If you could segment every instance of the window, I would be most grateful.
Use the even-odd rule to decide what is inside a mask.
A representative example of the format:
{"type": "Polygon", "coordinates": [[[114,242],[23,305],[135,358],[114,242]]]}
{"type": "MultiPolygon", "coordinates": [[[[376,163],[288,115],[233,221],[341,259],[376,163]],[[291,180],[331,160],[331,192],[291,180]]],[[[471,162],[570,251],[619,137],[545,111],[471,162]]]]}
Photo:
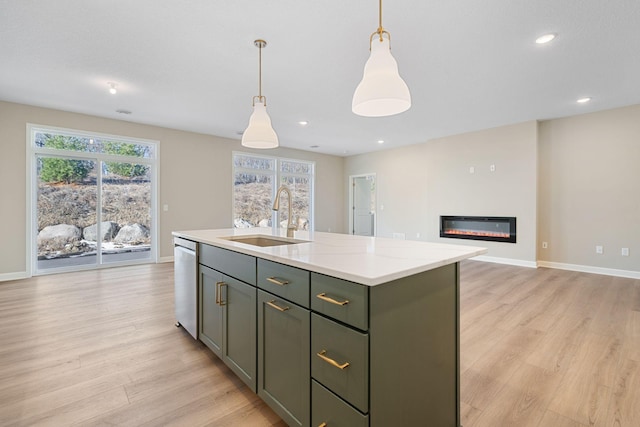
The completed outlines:
{"type": "Polygon", "coordinates": [[[292,215],[298,230],[313,230],[313,196],[315,163],[299,160],[285,159],[242,153],[233,153],[233,223],[235,228],[272,227],[280,222],[281,227],[286,227],[288,208],[284,199],[280,202],[281,208],[278,212],[272,210],[275,194],[280,186],[286,185],[291,192],[292,200],[292,215]]]}
{"type": "Polygon", "coordinates": [[[35,273],[74,270],[108,264],[117,265],[155,261],[156,222],[155,218],[157,143],[153,142],[70,130],[38,127],[29,125],[29,146],[31,162],[30,179],[32,212],[31,227],[32,257],[35,273]]]}

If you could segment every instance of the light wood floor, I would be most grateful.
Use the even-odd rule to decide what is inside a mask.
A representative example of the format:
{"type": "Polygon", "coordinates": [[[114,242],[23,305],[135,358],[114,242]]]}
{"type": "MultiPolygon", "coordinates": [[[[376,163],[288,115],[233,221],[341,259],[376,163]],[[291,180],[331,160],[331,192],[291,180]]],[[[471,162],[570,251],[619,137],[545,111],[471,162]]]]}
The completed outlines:
{"type": "MultiPolygon", "coordinates": [[[[283,422],[202,345],[173,325],[173,263],[36,277],[20,281],[0,282],[0,426],[142,426],[284,426],[283,422]]],[[[549,269],[532,269],[469,261],[461,266],[461,366],[463,427],[538,426],[542,427],[621,426],[640,426],[640,281],[549,269]]]]}

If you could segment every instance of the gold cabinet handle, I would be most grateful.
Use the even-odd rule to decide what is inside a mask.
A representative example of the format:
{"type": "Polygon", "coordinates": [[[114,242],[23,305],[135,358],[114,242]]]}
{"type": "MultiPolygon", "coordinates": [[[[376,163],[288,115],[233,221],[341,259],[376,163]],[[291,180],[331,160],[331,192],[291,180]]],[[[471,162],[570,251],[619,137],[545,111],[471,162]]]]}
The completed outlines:
{"type": "Polygon", "coordinates": [[[216,304],[220,306],[224,306],[226,303],[222,301],[222,286],[226,286],[226,282],[216,282],[216,293],[215,291],[216,304]]]}
{"type": "Polygon", "coordinates": [[[282,312],[286,311],[290,309],[291,308],[287,306],[283,308],[275,304],[275,300],[272,300],[267,302],[267,304],[273,308],[274,308],[282,312]]]}
{"type": "Polygon", "coordinates": [[[322,422],[318,427],[327,427],[327,423],[326,422],[322,422]]]}
{"type": "Polygon", "coordinates": [[[340,364],[334,360],[326,356],[326,350],[323,349],[321,352],[317,353],[317,356],[321,358],[321,359],[335,367],[336,367],[342,370],[350,366],[349,362],[346,362],[342,364],[340,364]]]}
{"type": "Polygon", "coordinates": [[[285,280],[281,280],[275,277],[268,277],[266,280],[277,285],[282,286],[289,284],[289,281],[285,280]]]}
{"type": "Polygon", "coordinates": [[[321,293],[317,295],[316,296],[316,297],[322,300],[336,305],[343,306],[348,304],[350,300],[338,301],[330,297],[327,297],[325,293],[321,293]]]}

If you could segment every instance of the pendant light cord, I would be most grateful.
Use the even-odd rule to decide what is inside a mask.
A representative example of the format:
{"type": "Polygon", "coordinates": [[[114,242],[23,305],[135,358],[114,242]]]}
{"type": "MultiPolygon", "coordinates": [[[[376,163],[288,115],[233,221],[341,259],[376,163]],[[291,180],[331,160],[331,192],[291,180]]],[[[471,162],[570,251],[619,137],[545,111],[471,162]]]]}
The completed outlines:
{"type": "Polygon", "coordinates": [[[255,107],[255,99],[258,98],[258,102],[263,103],[266,107],[266,97],[262,96],[262,48],[266,46],[266,41],[259,39],[254,41],[254,45],[259,48],[259,95],[253,97],[253,104],[255,107]]]}
{"type": "Polygon", "coordinates": [[[382,24],[382,0],[379,0],[379,24],[378,31],[380,38],[381,43],[383,39],[382,37],[384,30],[382,24]]]}
{"type": "Polygon", "coordinates": [[[262,48],[262,44],[259,44],[259,97],[260,101],[262,98],[262,94],[261,90],[262,86],[261,69],[261,63],[262,61],[261,56],[262,48]]]}
{"type": "Polygon", "coordinates": [[[390,47],[390,41],[391,37],[389,32],[385,30],[384,29],[382,25],[382,0],[379,0],[379,26],[377,30],[371,34],[370,39],[370,51],[371,49],[371,44],[373,40],[373,37],[377,35],[379,36],[379,41],[383,43],[383,35],[386,34],[388,39],[389,39],[389,49],[390,47]]]}

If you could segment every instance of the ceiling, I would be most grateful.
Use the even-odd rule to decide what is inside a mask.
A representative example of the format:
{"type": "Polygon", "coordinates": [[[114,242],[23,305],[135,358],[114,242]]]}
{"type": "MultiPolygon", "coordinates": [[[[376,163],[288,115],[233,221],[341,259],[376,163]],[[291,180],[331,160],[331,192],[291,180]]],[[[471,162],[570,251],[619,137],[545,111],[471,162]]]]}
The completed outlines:
{"type": "Polygon", "coordinates": [[[426,142],[430,139],[531,120],[556,118],[640,103],[640,1],[632,0],[435,0],[386,0],[383,4],[383,25],[392,35],[392,52],[412,95],[412,109],[392,117],[364,118],[351,113],[351,99],[368,57],[369,36],[378,26],[378,2],[374,0],[230,0],[58,0],[54,1],[0,0],[0,100],[9,101],[238,139],[252,111],[252,97],[258,94],[258,50],[252,42],[259,37],[268,41],[262,56],[263,95],[267,97],[269,114],[282,146],[343,156],[426,142]],[[548,45],[536,45],[535,38],[550,31],[558,37],[548,45]],[[117,95],[109,95],[107,82],[117,82],[117,95]],[[577,104],[576,99],[586,96],[594,98],[587,104],[577,104]],[[301,119],[310,122],[306,127],[298,124],[301,119]],[[115,110],[132,111],[128,116],[115,110]]]}

